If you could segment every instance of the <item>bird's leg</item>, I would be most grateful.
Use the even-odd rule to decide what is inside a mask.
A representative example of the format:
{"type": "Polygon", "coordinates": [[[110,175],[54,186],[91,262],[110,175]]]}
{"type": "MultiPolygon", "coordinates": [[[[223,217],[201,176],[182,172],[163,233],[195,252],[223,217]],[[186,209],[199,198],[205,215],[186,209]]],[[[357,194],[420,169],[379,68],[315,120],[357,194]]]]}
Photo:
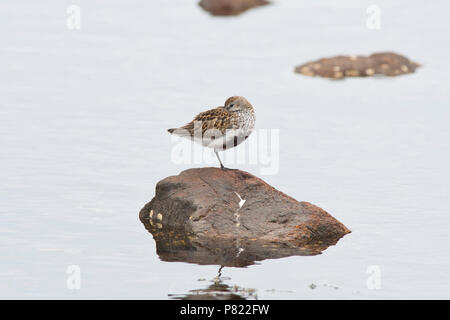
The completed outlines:
{"type": "Polygon", "coordinates": [[[225,170],[228,168],[224,167],[224,165],[222,163],[217,151],[215,149],[214,151],[220,163],[221,169],[225,170]]]}

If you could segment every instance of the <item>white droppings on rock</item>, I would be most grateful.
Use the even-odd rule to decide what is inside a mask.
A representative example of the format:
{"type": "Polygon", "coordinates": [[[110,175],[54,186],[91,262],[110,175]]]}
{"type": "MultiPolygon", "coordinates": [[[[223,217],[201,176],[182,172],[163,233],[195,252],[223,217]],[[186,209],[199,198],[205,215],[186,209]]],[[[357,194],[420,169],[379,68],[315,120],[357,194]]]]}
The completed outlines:
{"type": "Polygon", "coordinates": [[[235,193],[238,197],[240,201],[239,200],[238,206],[239,204],[239,208],[234,215],[236,220],[236,227],[239,228],[241,226],[240,221],[240,215],[239,211],[242,207],[244,204],[246,200],[242,199],[242,198],[236,191],[235,193]]]}
{"type": "Polygon", "coordinates": [[[242,199],[240,195],[236,192],[235,193],[238,197],[240,201],[239,204],[239,206],[241,209],[244,204],[246,200],[242,199]]]}

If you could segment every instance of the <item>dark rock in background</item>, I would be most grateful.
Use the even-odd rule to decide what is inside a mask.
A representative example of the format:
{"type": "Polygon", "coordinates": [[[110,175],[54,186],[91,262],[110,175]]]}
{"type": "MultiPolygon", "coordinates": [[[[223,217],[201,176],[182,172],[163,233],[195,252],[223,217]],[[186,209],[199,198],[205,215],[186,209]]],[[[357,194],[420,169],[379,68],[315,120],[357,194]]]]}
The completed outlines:
{"type": "Polygon", "coordinates": [[[251,8],[262,6],[269,4],[271,2],[264,0],[202,0],[198,3],[203,9],[213,15],[218,16],[224,16],[237,15],[251,8]]]}
{"type": "MultiPolygon", "coordinates": [[[[141,211],[139,215],[142,221],[161,230],[163,237],[181,233],[172,230],[181,230],[190,236],[179,243],[188,246],[181,251],[193,248],[200,254],[199,247],[203,247],[208,258],[214,254],[207,250],[218,248],[217,259],[226,259],[226,248],[249,248],[254,244],[258,247],[268,243],[277,248],[273,253],[259,252],[255,248],[246,252],[255,252],[254,260],[262,260],[264,256],[293,255],[289,250],[307,246],[318,246],[325,247],[335,244],[341,237],[350,232],[345,226],[322,209],[307,202],[299,202],[275,189],[260,179],[248,173],[237,170],[223,170],[216,167],[184,170],[180,175],[166,178],[157,184],[155,197],[141,211]],[[240,241],[240,245],[235,245],[232,241],[240,241]],[[200,239],[197,246],[194,239],[200,239]],[[286,248],[286,252],[279,248],[286,248]]],[[[212,264],[227,265],[226,261],[217,261],[212,264]]],[[[164,248],[162,243],[160,249],[164,248]]]]}
{"type": "Polygon", "coordinates": [[[363,77],[377,75],[394,76],[413,73],[420,65],[412,61],[405,57],[395,53],[388,52],[376,53],[369,56],[338,56],[330,58],[325,58],[315,61],[306,63],[295,68],[295,72],[308,76],[317,76],[335,79],[341,79],[345,77],[363,77]]]}

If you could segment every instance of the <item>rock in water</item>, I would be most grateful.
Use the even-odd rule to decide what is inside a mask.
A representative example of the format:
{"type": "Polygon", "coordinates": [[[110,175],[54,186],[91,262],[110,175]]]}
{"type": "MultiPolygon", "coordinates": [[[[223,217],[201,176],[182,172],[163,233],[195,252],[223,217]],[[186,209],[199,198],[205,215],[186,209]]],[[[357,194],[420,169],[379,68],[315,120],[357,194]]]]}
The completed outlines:
{"type": "Polygon", "coordinates": [[[206,11],[213,15],[218,16],[224,16],[237,15],[251,8],[257,7],[269,4],[269,1],[263,0],[201,0],[198,5],[206,11]]]}
{"type": "Polygon", "coordinates": [[[157,184],[155,197],[141,210],[139,215],[142,221],[150,223],[163,231],[168,230],[181,229],[190,234],[204,239],[225,240],[245,239],[252,241],[281,244],[292,247],[304,246],[313,244],[330,245],[335,244],[341,237],[350,232],[344,225],[320,208],[307,202],[299,202],[272,187],[260,179],[246,172],[235,170],[224,170],[217,168],[188,169],[177,176],[167,177],[157,184]]]}
{"type": "Polygon", "coordinates": [[[341,79],[345,77],[363,77],[377,75],[394,76],[413,73],[420,65],[399,54],[387,52],[377,53],[367,56],[337,56],[330,58],[325,58],[315,61],[306,63],[295,68],[295,72],[308,76],[317,76],[335,79],[341,79]]]}

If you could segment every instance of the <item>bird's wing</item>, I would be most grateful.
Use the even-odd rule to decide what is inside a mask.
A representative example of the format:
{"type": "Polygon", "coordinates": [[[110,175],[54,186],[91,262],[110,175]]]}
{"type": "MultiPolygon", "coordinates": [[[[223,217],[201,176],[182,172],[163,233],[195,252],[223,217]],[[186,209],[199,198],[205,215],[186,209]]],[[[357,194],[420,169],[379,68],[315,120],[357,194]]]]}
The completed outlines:
{"type": "MultiPolygon", "coordinates": [[[[202,112],[195,117],[194,120],[182,127],[182,129],[188,130],[193,137],[194,133],[194,127],[196,122],[201,122],[202,136],[208,129],[215,129],[219,130],[224,134],[227,129],[231,129],[235,122],[235,114],[228,112],[224,107],[217,107],[217,108],[202,112]]],[[[201,124],[197,124],[198,127],[201,124]]]]}

